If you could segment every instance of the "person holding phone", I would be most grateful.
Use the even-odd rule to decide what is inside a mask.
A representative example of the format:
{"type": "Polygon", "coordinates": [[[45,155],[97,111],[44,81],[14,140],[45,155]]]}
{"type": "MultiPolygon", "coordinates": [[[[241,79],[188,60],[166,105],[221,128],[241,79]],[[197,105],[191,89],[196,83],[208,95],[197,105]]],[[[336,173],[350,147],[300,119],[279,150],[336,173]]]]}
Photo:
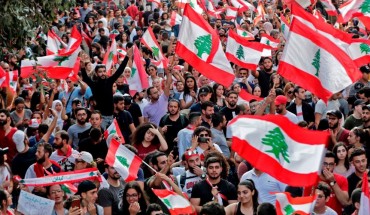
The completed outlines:
{"type": "Polygon", "coordinates": [[[203,126],[198,126],[194,131],[194,133],[192,139],[192,145],[190,149],[191,150],[196,150],[199,154],[202,162],[209,151],[214,151],[216,150],[222,153],[222,151],[218,145],[213,143],[212,142],[212,134],[211,130],[203,126]]]}

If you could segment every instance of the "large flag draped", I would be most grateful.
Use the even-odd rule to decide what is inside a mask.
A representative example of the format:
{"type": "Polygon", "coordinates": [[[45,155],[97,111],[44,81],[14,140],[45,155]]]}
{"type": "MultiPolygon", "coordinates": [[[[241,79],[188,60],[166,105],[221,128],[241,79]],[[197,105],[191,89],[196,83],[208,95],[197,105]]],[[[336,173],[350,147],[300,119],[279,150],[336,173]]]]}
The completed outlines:
{"type": "Polygon", "coordinates": [[[360,207],[358,215],[369,215],[370,213],[370,194],[369,190],[368,177],[367,172],[365,172],[363,173],[362,186],[362,190],[360,202],[360,207]]]}
{"type": "Polygon", "coordinates": [[[116,119],[117,118],[115,118],[110,126],[104,131],[104,135],[105,139],[107,139],[109,135],[114,134],[115,134],[120,138],[122,142],[120,143],[125,143],[125,141],[120,129],[120,128],[116,119]]]}
{"type": "Polygon", "coordinates": [[[230,2],[235,8],[239,8],[239,11],[242,12],[247,11],[245,10],[256,11],[256,9],[253,5],[246,1],[242,0],[230,0],[230,2]]]}
{"type": "Polygon", "coordinates": [[[165,67],[167,67],[168,63],[168,61],[167,59],[162,52],[162,50],[157,41],[151,27],[149,27],[143,35],[141,39],[141,41],[146,47],[152,51],[152,54],[155,59],[158,60],[162,61],[165,67]]]}
{"type": "Polygon", "coordinates": [[[171,215],[190,214],[194,213],[191,205],[189,201],[184,198],[184,197],[179,195],[172,191],[165,189],[152,189],[155,195],[165,204],[169,211],[171,215]]]}
{"type": "Polygon", "coordinates": [[[316,196],[300,197],[293,198],[290,193],[284,192],[282,193],[275,193],[276,197],[276,209],[277,215],[290,215],[294,214],[295,215],[309,215],[312,213],[315,203],[316,196]]]}
{"type": "Polygon", "coordinates": [[[134,56],[132,69],[131,74],[131,76],[127,81],[130,87],[130,93],[132,96],[137,92],[139,92],[149,87],[149,84],[146,72],[144,66],[142,62],[142,58],[140,54],[140,52],[136,45],[133,48],[133,52],[134,56]]]}
{"type": "Polygon", "coordinates": [[[253,70],[256,70],[261,57],[264,46],[263,44],[256,42],[249,42],[242,37],[238,35],[233,31],[229,31],[229,36],[227,41],[226,52],[226,57],[232,62],[236,64],[241,67],[253,70]]]}
{"type": "Polygon", "coordinates": [[[67,48],[67,44],[65,44],[59,36],[55,34],[53,30],[49,30],[48,33],[47,38],[47,45],[46,49],[47,55],[48,55],[56,54],[66,49],[67,48]]]}
{"type": "Polygon", "coordinates": [[[116,41],[117,40],[113,39],[112,40],[111,46],[107,49],[107,53],[106,51],[103,61],[103,65],[104,63],[106,67],[106,72],[107,70],[109,74],[111,74],[110,69],[118,62],[117,51],[117,46],[116,41]]]}
{"type": "Polygon", "coordinates": [[[327,101],[331,95],[344,89],[359,79],[361,74],[358,72],[358,68],[351,58],[341,49],[335,44],[327,38],[309,28],[297,19],[293,19],[291,24],[289,37],[285,46],[284,52],[279,64],[278,74],[312,92],[325,101],[327,101]]]}
{"type": "Polygon", "coordinates": [[[131,151],[121,144],[116,140],[112,138],[106,158],[106,161],[108,165],[113,166],[116,170],[126,182],[128,182],[136,179],[137,178],[137,174],[141,164],[142,164],[142,160],[136,155],[131,151]]]}
{"type": "Polygon", "coordinates": [[[211,26],[198,14],[188,5],[185,6],[183,20],[180,29],[178,40],[176,47],[176,53],[183,59],[205,76],[212,80],[225,86],[230,86],[234,80],[235,76],[229,62],[228,61],[223,50],[221,43],[217,34],[211,26]]]}
{"type": "Polygon", "coordinates": [[[228,123],[232,133],[232,149],[258,169],[268,174],[282,182],[292,186],[307,186],[315,184],[318,178],[320,168],[322,164],[322,160],[325,150],[325,146],[329,140],[329,134],[326,132],[312,131],[301,128],[293,123],[286,117],[279,115],[251,116],[238,116],[228,123]]]}
{"type": "Polygon", "coordinates": [[[366,16],[370,16],[370,2],[366,0],[350,0],[346,2],[339,7],[340,15],[340,22],[348,22],[351,18],[356,17],[366,16]]]}

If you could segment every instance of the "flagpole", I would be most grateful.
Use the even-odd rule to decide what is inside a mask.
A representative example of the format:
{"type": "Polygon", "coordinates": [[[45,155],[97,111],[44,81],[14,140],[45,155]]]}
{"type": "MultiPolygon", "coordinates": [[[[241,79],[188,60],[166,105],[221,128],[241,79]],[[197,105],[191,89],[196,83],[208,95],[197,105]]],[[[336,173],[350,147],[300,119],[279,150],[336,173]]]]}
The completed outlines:
{"type": "Polygon", "coordinates": [[[149,170],[150,169],[156,173],[157,173],[157,171],[147,163],[143,160],[142,159],[142,163],[145,164],[148,168],[149,166],[149,170]]]}

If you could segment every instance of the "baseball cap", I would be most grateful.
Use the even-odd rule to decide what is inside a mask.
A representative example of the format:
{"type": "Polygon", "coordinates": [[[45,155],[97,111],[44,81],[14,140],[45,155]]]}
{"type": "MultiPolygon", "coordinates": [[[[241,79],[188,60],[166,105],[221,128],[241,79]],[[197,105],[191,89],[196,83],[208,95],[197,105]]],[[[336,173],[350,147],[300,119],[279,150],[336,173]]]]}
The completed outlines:
{"type": "Polygon", "coordinates": [[[85,151],[81,151],[81,152],[77,154],[73,154],[73,156],[75,159],[79,159],[91,164],[93,162],[93,158],[91,154],[90,153],[85,151]]]}
{"type": "Polygon", "coordinates": [[[275,105],[277,105],[286,104],[287,103],[287,99],[284,95],[280,95],[276,97],[275,101],[275,105]]]}
{"type": "Polygon", "coordinates": [[[17,151],[20,153],[24,151],[25,149],[25,145],[24,141],[26,136],[24,132],[20,130],[18,130],[13,134],[12,139],[16,146],[17,151]]]}
{"type": "Polygon", "coordinates": [[[191,159],[190,158],[195,156],[199,156],[198,152],[196,150],[192,150],[188,149],[189,150],[186,150],[184,154],[185,156],[185,160],[191,159]]]}
{"type": "Polygon", "coordinates": [[[88,180],[84,180],[86,181],[82,181],[78,186],[78,190],[76,194],[76,195],[80,195],[82,193],[87,192],[96,188],[97,188],[95,184],[92,181],[88,180]]]}
{"type": "Polygon", "coordinates": [[[31,119],[29,122],[29,127],[32,128],[38,128],[41,123],[41,120],[35,119],[31,119]]]}
{"type": "Polygon", "coordinates": [[[80,99],[76,98],[75,97],[72,101],[72,104],[77,103],[75,104],[82,103],[80,99]]]}
{"type": "Polygon", "coordinates": [[[339,119],[343,118],[342,117],[342,113],[338,110],[329,110],[328,112],[327,110],[327,115],[329,115],[337,117],[339,119]]]}
{"type": "Polygon", "coordinates": [[[360,71],[363,73],[370,73],[370,67],[367,65],[362,66],[360,67],[360,71]]]}
{"type": "Polygon", "coordinates": [[[199,90],[199,95],[203,94],[208,95],[209,92],[210,94],[210,92],[208,87],[201,87],[199,90]]]}
{"type": "Polygon", "coordinates": [[[354,103],[354,106],[363,105],[366,103],[361,99],[357,99],[354,103]]]}

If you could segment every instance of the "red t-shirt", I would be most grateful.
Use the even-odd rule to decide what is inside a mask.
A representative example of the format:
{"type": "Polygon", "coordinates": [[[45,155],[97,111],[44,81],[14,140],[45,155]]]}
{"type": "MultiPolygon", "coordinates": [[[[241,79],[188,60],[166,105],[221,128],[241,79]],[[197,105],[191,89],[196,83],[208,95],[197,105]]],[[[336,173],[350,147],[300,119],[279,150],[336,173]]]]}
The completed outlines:
{"type": "Polygon", "coordinates": [[[6,135],[5,136],[5,131],[2,129],[0,129],[0,148],[3,148],[8,147],[9,149],[8,153],[7,154],[7,163],[11,163],[12,161],[12,160],[18,152],[17,152],[15,143],[14,143],[12,138],[14,134],[17,130],[17,128],[11,128],[10,132],[6,135]]]}
{"type": "Polygon", "coordinates": [[[134,146],[138,151],[138,156],[142,159],[144,159],[145,158],[148,153],[149,155],[149,153],[159,149],[160,148],[160,144],[152,144],[147,147],[145,147],[141,144],[135,144],[134,146]]]}

